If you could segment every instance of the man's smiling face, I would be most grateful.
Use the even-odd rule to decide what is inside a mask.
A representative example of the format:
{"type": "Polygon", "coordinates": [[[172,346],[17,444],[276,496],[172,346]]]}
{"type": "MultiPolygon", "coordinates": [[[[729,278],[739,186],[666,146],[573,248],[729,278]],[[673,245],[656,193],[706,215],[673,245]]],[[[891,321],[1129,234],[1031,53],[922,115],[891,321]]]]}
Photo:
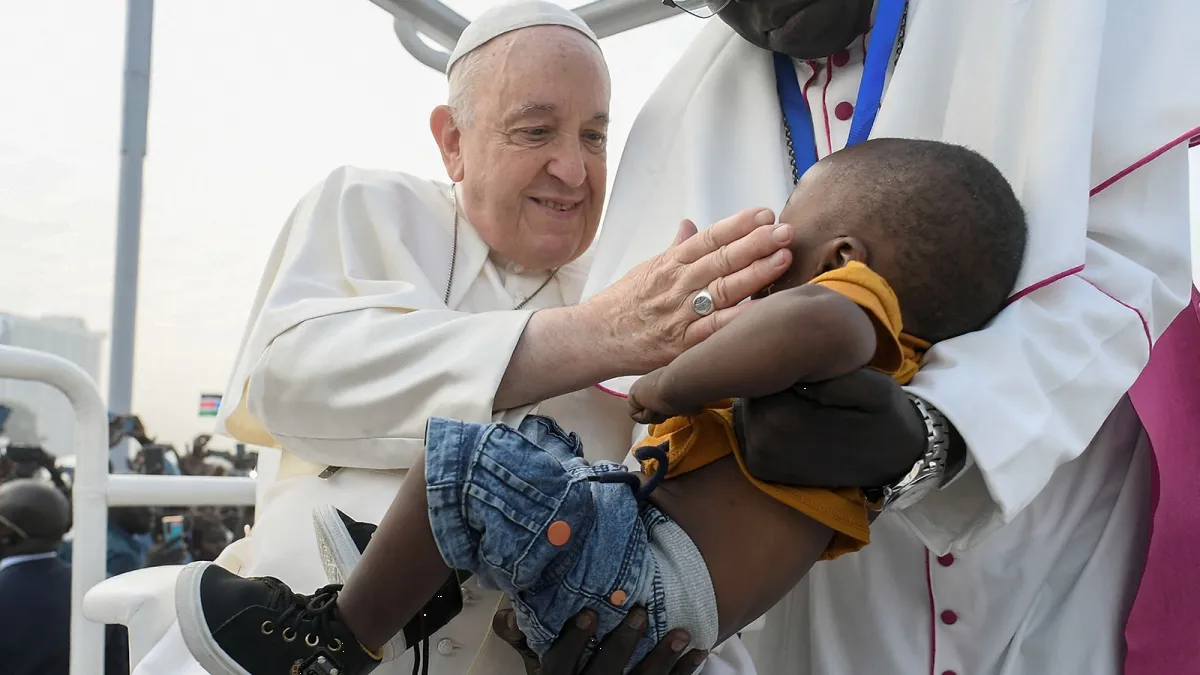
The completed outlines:
{"type": "Polygon", "coordinates": [[[720,18],[745,39],[758,47],[802,59],[813,59],[829,56],[846,46],[869,28],[873,0],[734,0],[719,13],[720,18]]]}

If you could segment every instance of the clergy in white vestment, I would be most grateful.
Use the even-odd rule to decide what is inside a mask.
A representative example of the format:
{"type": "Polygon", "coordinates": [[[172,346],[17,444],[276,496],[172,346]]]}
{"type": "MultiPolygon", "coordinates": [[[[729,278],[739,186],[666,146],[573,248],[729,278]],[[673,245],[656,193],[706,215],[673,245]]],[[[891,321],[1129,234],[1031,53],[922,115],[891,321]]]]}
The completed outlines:
{"type": "MultiPolygon", "coordinates": [[[[273,576],[304,593],[329,584],[313,530],[314,508],[331,504],[358,521],[379,523],[413,459],[423,452],[424,424],[430,416],[516,422],[534,406],[580,434],[592,459],[622,460],[631,446],[633,425],[625,403],[590,386],[609,378],[649,372],[715,330],[737,312],[735,305],[787,269],[791,231],[764,209],[743,210],[713,226],[720,236],[688,238],[696,229],[675,219],[679,239],[607,291],[577,306],[605,194],[610,79],[595,36],[579,17],[551,2],[527,1],[490,9],[467,28],[449,62],[450,102],[433,110],[430,127],[446,167],[448,182],[383,171],[341,167],[314,188],[293,210],[270,256],[218,420],[221,430],[241,441],[280,449],[276,466],[260,465],[260,494],[253,533],[216,562],[246,576],[273,576]],[[695,294],[720,278],[725,295],[714,294],[716,310],[702,317],[691,309],[695,294]]],[[[500,640],[485,640],[500,596],[469,581],[463,586],[464,611],[430,638],[429,672],[438,675],[510,675],[525,671],[520,658],[500,640]]],[[[163,636],[138,663],[137,675],[199,673],[175,626],[157,628],[163,636]]],[[[411,654],[393,654],[375,673],[409,673],[411,654]]]]}
{"type": "MultiPolygon", "coordinates": [[[[937,344],[904,396],[883,387],[877,401],[829,389],[829,397],[860,409],[820,408],[807,399],[750,402],[737,422],[749,437],[748,459],[774,439],[788,441],[784,459],[829,469],[811,471],[812,481],[854,475],[853,464],[893,438],[909,443],[914,425],[921,438],[908,459],[926,462],[913,473],[928,480],[888,485],[903,496],[874,523],[870,547],[820,566],[766,617],[763,630],[742,634],[758,672],[771,675],[891,673],[1014,675],[1200,672],[1195,583],[1174,579],[1181,600],[1164,605],[1162,569],[1145,562],[1151,527],[1153,465],[1196,469],[1195,435],[1182,464],[1176,435],[1151,425],[1153,408],[1142,408],[1138,375],[1172,368],[1159,349],[1171,341],[1173,354],[1188,354],[1181,326],[1195,323],[1195,314],[1183,314],[1192,284],[1189,251],[1188,140],[1200,137],[1200,52],[1194,47],[1200,4],[1192,0],[907,0],[727,0],[675,3],[685,9],[718,11],[645,106],[624,151],[584,296],[599,292],[675,236],[669,224],[686,216],[702,223],[749,203],[781,205],[807,164],[868,135],[936,139],[971,146],[1002,168],[1029,212],[1030,239],[1023,271],[1007,308],[984,330],[937,344]]],[[[1190,494],[1166,507],[1164,491],[1154,517],[1154,538],[1170,534],[1163,550],[1197,567],[1197,524],[1190,494]]],[[[753,671],[715,655],[702,671],[709,675],[753,671]]],[[[788,471],[760,465],[760,478],[782,480],[788,471]]],[[[629,380],[606,385],[619,393],[629,380]]]]}

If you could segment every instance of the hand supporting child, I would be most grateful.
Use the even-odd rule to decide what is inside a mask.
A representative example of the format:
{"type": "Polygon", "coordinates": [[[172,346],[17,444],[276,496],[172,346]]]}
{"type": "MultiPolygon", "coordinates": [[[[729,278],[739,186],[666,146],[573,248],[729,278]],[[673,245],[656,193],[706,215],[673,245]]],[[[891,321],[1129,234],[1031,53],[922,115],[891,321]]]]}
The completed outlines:
{"type": "MultiPolygon", "coordinates": [[[[558,639],[542,659],[529,649],[525,637],[518,628],[513,610],[507,608],[496,611],[493,621],[493,632],[522,655],[528,675],[596,675],[620,675],[635,649],[644,629],[646,618],[644,610],[635,607],[619,626],[602,640],[595,656],[578,672],[577,667],[590,641],[594,638],[597,622],[590,610],[583,611],[571,622],[564,627],[558,639]]],[[[653,651],[642,660],[629,675],[690,675],[707,659],[707,652],[695,649],[681,656],[679,652],[689,643],[690,637],[686,631],[676,630],[668,633],[653,651]]]]}

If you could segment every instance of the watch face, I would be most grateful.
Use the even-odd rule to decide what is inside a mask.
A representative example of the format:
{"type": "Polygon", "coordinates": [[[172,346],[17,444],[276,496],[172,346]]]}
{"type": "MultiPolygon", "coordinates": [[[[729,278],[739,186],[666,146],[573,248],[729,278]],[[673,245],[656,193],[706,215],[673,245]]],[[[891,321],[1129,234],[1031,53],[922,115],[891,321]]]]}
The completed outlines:
{"type": "Polygon", "coordinates": [[[892,497],[885,506],[885,510],[903,510],[917,503],[937,487],[939,479],[938,472],[934,469],[928,468],[926,463],[922,462],[918,466],[927,467],[927,470],[923,472],[912,480],[897,487],[892,493],[892,497]]]}
{"type": "Polygon", "coordinates": [[[892,503],[888,505],[888,509],[900,511],[905,510],[918,502],[925,496],[925,492],[917,492],[909,491],[896,497],[892,503]]]}

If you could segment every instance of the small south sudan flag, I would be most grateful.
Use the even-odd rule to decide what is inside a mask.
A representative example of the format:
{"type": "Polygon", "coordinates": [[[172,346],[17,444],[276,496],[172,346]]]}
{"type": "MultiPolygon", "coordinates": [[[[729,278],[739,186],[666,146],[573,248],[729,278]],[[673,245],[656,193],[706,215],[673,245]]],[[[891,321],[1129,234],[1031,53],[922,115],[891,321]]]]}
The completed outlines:
{"type": "Polygon", "coordinates": [[[201,394],[199,412],[199,416],[204,417],[216,416],[223,396],[219,394],[201,394]]]}

